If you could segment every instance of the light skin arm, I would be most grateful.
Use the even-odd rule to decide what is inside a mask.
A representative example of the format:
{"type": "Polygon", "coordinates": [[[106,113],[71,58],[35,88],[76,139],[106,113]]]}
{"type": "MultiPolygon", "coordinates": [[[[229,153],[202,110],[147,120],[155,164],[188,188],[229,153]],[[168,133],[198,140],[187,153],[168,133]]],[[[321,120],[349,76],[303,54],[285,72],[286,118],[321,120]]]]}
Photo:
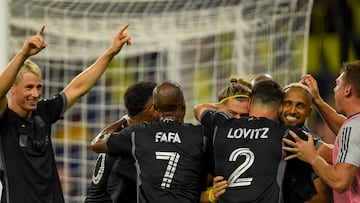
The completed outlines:
{"type": "Polygon", "coordinates": [[[284,160],[289,160],[295,158],[297,158],[310,164],[314,170],[319,176],[324,183],[328,185],[336,191],[341,193],[347,191],[350,187],[352,183],[357,172],[358,168],[350,164],[344,163],[336,163],[336,165],[331,165],[324,159],[319,155],[315,148],[313,144],[313,140],[311,134],[308,134],[308,141],[301,140],[293,131],[289,131],[290,135],[295,139],[295,142],[285,138],[284,137],[283,142],[290,146],[284,146],[282,149],[293,154],[288,156],[284,160]]]}
{"type": "Polygon", "coordinates": [[[131,45],[131,39],[130,35],[125,32],[129,25],[127,24],[122,27],[119,30],[116,34],[109,48],[105,51],[103,55],[98,58],[92,65],[83,71],[72,80],[69,85],[65,87],[64,92],[67,98],[67,102],[66,111],[75,103],[85,94],[91,89],[102,75],[113,58],[115,56],[119,53],[124,44],[131,45]]]}
{"type": "Polygon", "coordinates": [[[326,161],[330,164],[332,164],[332,157],[333,145],[331,144],[324,143],[320,145],[318,149],[316,149],[317,153],[326,161]]]}
{"type": "Polygon", "coordinates": [[[195,105],[194,110],[194,115],[197,120],[200,121],[200,117],[205,110],[210,109],[218,110],[219,108],[219,104],[215,103],[202,103],[204,104],[199,104],[195,105]]]}
{"type": "Polygon", "coordinates": [[[12,86],[15,80],[16,76],[22,65],[25,60],[31,56],[35,55],[38,53],[48,45],[44,40],[43,35],[44,29],[45,31],[45,27],[43,24],[36,34],[27,38],[24,43],[22,49],[20,49],[14,57],[5,68],[0,75],[0,79],[1,83],[0,88],[0,116],[1,118],[7,105],[7,99],[6,95],[12,86]]]}
{"type": "MultiPolygon", "coordinates": [[[[318,85],[316,80],[309,74],[305,74],[307,75],[302,76],[300,82],[306,85],[310,88],[312,95],[312,100],[318,111],[322,116],[325,121],[333,133],[336,135],[342,125],[346,119],[346,117],[342,115],[337,113],[334,108],[333,108],[322,99],[319,93],[318,85]]],[[[334,141],[335,137],[329,138],[334,141]]]]}

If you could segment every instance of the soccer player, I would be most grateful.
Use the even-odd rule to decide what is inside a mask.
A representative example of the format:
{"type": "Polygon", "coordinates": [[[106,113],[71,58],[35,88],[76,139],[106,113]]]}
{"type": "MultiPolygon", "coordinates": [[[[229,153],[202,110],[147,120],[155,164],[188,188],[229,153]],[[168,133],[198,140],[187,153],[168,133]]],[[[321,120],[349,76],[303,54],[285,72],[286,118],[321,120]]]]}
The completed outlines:
{"type": "MultiPolygon", "coordinates": [[[[325,185],[315,173],[309,164],[306,163],[297,159],[288,161],[286,168],[284,180],[284,196],[285,202],[298,203],[302,203],[306,201],[308,203],[328,203],[332,202],[332,198],[331,189],[325,185]]],[[[282,102],[282,106],[279,117],[280,121],[286,125],[294,126],[308,133],[314,134],[306,125],[306,119],[309,117],[312,110],[311,106],[312,96],[309,88],[301,83],[291,83],[283,88],[284,94],[282,102]]]]}
{"type": "Polygon", "coordinates": [[[332,165],[326,162],[315,150],[312,142],[311,135],[309,135],[309,140],[305,141],[298,138],[296,134],[289,132],[296,142],[286,139],[282,140],[289,146],[285,146],[284,150],[293,153],[286,158],[287,161],[293,158],[298,158],[310,164],[323,181],[333,189],[334,203],[355,202],[360,202],[360,191],[358,186],[360,185],[360,172],[359,168],[360,164],[360,135],[360,104],[360,60],[356,61],[344,63],[339,75],[336,80],[336,85],[334,89],[335,97],[335,108],[338,113],[345,115],[347,119],[338,132],[334,145],[332,165]]]}
{"type": "Polygon", "coordinates": [[[282,138],[287,131],[287,127],[277,122],[279,110],[283,93],[279,85],[274,80],[264,80],[255,84],[252,90],[250,101],[249,117],[240,119],[232,118],[221,112],[217,112],[202,105],[195,106],[195,117],[205,126],[211,129],[213,137],[211,139],[215,163],[215,175],[224,177],[228,185],[224,194],[220,195],[219,202],[263,202],[269,203],[282,201],[282,179],[284,174],[285,164],[283,160],[284,154],[282,150],[282,138]]]}
{"type": "MultiPolygon", "coordinates": [[[[248,102],[249,102],[251,91],[251,84],[243,79],[232,77],[229,84],[220,90],[218,94],[218,103],[212,103],[202,104],[208,106],[208,107],[224,113],[231,117],[238,118],[243,117],[247,117],[249,114],[248,102]]],[[[205,203],[217,201],[220,195],[224,193],[227,186],[227,183],[222,176],[213,177],[213,171],[211,171],[208,176],[208,184],[209,186],[206,191],[203,192],[201,196],[201,203],[205,203]],[[215,185],[215,187],[211,187],[211,185],[215,185]]]]}
{"type": "MultiPolygon", "coordinates": [[[[310,74],[306,74],[301,77],[301,78],[300,82],[308,86],[312,94],[312,101],[321,115],[332,132],[336,135],[344,122],[345,122],[346,118],[344,115],[337,113],[335,109],[325,102],[320,96],[318,87],[317,82],[310,74]]],[[[321,136],[322,140],[326,142],[327,143],[333,144],[336,138],[336,136],[329,134],[327,135],[322,134],[318,135],[321,136]]]]}
{"type": "Polygon", "coordinates": [[[131,36],[125,32],[129,25],[125,25],[116,33],[111,44],[107,50],[89,67],[76,76],[61,92],[50,99],[46,99],[40,100],[42,93],[42,78],[40,68],[33,62],[27,59],[43,50],[48,44],[44,41],[43,33],[46,26],[42,26],[36,34],[27,38],[22,48],[14,57],[0,75],[0,135],[1,179],[3,186],[1,203],[22,203],[26,202],[47,203],[63,203],[64,201],[62,190],[56,166],[51,139],[51,125],[61,118],[64,113],[68,110],[85,94],[92,88],[101,76],[114,56],[118,54],[124,44],[131,44],[131,36]],[[11,98],[9,102],[6,96],[9,91],[11,98]]]}
{"type": "MultiPolygon", "coordinates": [[[[122,202],[131,203],[136,203],[136,170],[134,166],[133,158],[128,156],[112,156],[106,153],[101,153],[98,157],[93,173],[91,185],[88,191],[88,194],[85,200],[86,203],[96,203],[100,202],[109,203],[118,203],[122,202]]],[[[124,95],[124,101],[128,114],[109,126],[102,130],[94,140],[94,143],[101,135],[108,133],[117,132],[129,126],[132,126],[145,121],[150,122],[154,121],[158,119],[158,114],[154,108],[152,95],[153,89],[157,86],[155,82],[147,81],[149,82],[138,82],[128,87],[124,95]]]]}
{"type": "Polygon", "coordinates": [[[92,149],[96,152],[107,152],[111,154],[131,155],[134,156],[138,174],[138,202],[143,203],[151,202],[154,203],[198,203],[200,199],[200,193],[203,189],[209,161],[207,158],[207,129],[200,125],[187,124],[183,123],[186,108],[183,93],[179,85],[172,82],[163,82],[154,89],[154,108],[160,112],[160,120],[152,123],[142,123],[138,125],[126,128],[118,133],[113,133],[100,139],[96,143],[92,143],[92,149]]]}

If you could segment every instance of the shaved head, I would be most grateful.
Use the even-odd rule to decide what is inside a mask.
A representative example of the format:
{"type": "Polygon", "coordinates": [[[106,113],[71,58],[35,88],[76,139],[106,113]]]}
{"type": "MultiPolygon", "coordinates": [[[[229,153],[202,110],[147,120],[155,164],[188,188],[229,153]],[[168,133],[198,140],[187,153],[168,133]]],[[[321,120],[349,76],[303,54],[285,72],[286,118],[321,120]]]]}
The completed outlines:
{"type": "Polygon", "coordinates": [[[252,87],[254,87],[256,83],[260,82],[258,81],[269,80],[274,80],[273,76],[267,73],[264,73],[256,75],[252,78],[250,84],[251,82],[252,87]]]}
{"type": "Polygon", "coordinates": [[[181,88],[179,84],[172,82],[167,81],[160,84],[155,88],[153,93],[154,105],[156,109],[160,112],[164,112],[173,111],[177,109],[179,107],[184,107],[185,105],[183,93],[181,88]]]}

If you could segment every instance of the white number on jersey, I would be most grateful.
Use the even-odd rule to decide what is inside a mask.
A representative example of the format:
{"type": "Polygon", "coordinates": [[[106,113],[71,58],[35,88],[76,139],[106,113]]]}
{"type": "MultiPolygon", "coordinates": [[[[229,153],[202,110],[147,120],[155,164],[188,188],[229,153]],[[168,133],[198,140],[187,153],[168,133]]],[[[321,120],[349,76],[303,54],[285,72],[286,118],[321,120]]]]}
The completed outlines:
{"type": "Polygon", "coordinates": [[[162,180],[161,187],[161,188],[165,189],[166,188],[170,188],[170,185],[174,176],[176,169],[178,163],[180,158],[180,154],[176,152],[155,152],[156,158],[156,159],[161,160],[168,160],[168,163],[162,180]]]}
{"type": "Polygon", "coordinates": [[[228,187],[232,187],[245,186],[251,185],[251,183],[253,179],[252,177],[240,177],[253,163],[255,158],[254,153],[248,148],[238,148],[232,152],[228,160],[233,162],[237,160],[238,156],[245,156],[245,158],[244,162],[233,171],[228,180],[228,187]]]}

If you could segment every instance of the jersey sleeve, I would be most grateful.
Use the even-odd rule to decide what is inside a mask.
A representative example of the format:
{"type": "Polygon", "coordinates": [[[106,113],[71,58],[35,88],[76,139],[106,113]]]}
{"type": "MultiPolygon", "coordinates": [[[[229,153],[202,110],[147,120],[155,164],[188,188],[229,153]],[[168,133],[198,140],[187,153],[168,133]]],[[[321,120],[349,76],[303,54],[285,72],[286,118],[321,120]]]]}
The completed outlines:
{"type": "Polygon", "coordinates": [[[211,109],[204,111],[201,115],[200,120],[201,124],[206,127],[212,131],[216,125],[220,125],[222,124],[229,119],[231,118],[225,114],[221,112],[218,112],[214,110],[209,110],[211,109]]]}
{"type": "MultiPolygon", "coordinates": [[[[295,134],[303,140],[308,140],[308,136],[307,134],[308,132],[303,131],[303,130],[293,126],[286,126],[289,128],[285,132],[284,138],[286,138],[295,142],[294,138],[289,134],[289,130],[293,131],[295,134]]],[[[323,143],[321,140],[316,137],[313,137],[313,139],[314,145],[316,149],[323,143]]]]}
{"type": "Polygon", "coordinates": [[[54,123],[62,117],[65,111],[67,100],[66,102],[66,97],[64,93],[60,93],[49,99],[44,99],[39,102],[37,112],[42,115],[40,116],[47,121],[49,121],[52,123],[54,123]]]}
{"type": "Polygon", "coordinates": [[[213,114],[217,111],[214,110],[206,110],[201,114],[200,119],[200,123],[204,126],[210,129],[211,125],[212,115],[213,114]]]}
{"type": "Polygon", "coordinates": [[[127,154],[131,154],[131,149],[132,145],[131,140],[131,128],[125,128],[125,129],[119,132],[116,132],[112,133],[107,141],[108,153],[111,155],[127,154]]]}
{"type": "Polygon", "coordinates": [[[348,163],[358,167],[360,166],[360,155],[359,157],[360,151],[360,126],[360,118],[358,119],[353,119],[345,123],[344,125],[339,132],[339,144],[339,149],[337,157],[337,162],[348,163]]]}

